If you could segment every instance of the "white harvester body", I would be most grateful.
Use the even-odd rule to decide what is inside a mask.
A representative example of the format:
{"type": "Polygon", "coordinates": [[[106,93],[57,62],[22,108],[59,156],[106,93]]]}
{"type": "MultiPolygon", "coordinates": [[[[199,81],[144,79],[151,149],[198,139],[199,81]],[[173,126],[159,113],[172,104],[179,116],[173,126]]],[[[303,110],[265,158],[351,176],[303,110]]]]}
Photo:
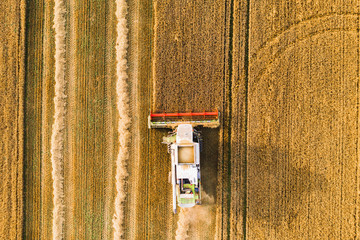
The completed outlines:
{"type": "Polygon", "coordinates": [[[192,207],[201,204],[201,185],[200,162],[200,152],[202,148],[202,138],[200,132],[193,127],[199,127],[216,128],[220,125],[219,118],[219,113],[217,110],[213,112],[197,112],[175,113],[150,113],[148,120],[148,124],[149,128],[169,128],[174,130],[168,134],[170,135],[163,138],[163,143],[168,144],[168,150],[171,155],[171,171],[169,175],[172,187],[173,212],[177,213],[177,206],[184,208],[192,207]]]}
{"type": "Polygon", "coordinates": [[[191,124],[180,124],[174,132],[176,137],[175,142],[171,142],[169,146],[170,148],[172,166],[171,171],[171,175],[173,190],[173,209],[176,214],[177,204],[181,207],[185,208],[194,206],[201,203],[201,196],[200,165],[200,142],[194,142],[194,130],[191,124]]]}

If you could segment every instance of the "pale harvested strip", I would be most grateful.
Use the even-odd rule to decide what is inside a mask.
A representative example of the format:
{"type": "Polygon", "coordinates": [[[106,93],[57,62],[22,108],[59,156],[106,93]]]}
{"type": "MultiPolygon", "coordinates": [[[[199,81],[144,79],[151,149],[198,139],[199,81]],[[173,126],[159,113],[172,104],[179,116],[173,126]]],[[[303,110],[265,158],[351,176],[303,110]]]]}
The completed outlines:
{"type": "Polygon", "coordinates": [[[214,197],[210,196],[205,192],[203,190],[202,195],[202,206],[197,206],[190,208],[181,208],[180,211],[178,220],[177,225],[178,225],[175,238],[176,240],[195,239],[213,239],[213,233],[208,229],[213,229],[215,222],[212,216],[213,216],[215,212],[214,197]]]}
{"type": "Polygon", "coordinates": [[[184,208],[182,208],[180,209],[179,218],[177,224],[176,236],[175,239],[178,240],[186,239],[190,236],[188,236],[188,232],[190,227],[190,222],[186,220],[188,220],[188,209],[184,208]]]}
{"type": "Polygon", "coordinates": [[[114,232],[114,239],[118,239],[122,238],[124,231],[123,227],[124,223],[124,202],[127,194],[124,191],[126,182],[126,178],[128,175],[126,167],[126,162],[129,155],[129,149],[130,132],[129,128],[130,124],[129,107],[129,102],[128,85],[127,81],[128,77],[126,72],[127,64],[126,56],[128,43],[127,42],[127,35],[128,31],[126,18],[127,12],[127,4],[125,0],[118,0],[116,3],[116,14],[118,22],[117,29],[116,51],[117,65],[117,82],[116,86],[117,98],[117,106],[120,118],[118,127],[119,137],[119,151],[116,166],[116,186],[117,194],[115,200],[115,212],[113,220],[114,232]]]}
{"type": "Polygon", "coordinates": [[[55,108],[55,112],[53,129],[51,143],[51,159],[53,168],[52,172],[54,192],[53,227],[53,239],[63,239],[64,213],[64,196],[63,181],[64,137],[66,106],[67,97],[65,93],[66,82],[65,79],[65,66],[65,52],[66,37],[65,33],[66,15],[65,1],[58,0],[55,1],[54,16],[55,42],[56,51],[55,52],[55,96],[54,100],[55,108]]]}

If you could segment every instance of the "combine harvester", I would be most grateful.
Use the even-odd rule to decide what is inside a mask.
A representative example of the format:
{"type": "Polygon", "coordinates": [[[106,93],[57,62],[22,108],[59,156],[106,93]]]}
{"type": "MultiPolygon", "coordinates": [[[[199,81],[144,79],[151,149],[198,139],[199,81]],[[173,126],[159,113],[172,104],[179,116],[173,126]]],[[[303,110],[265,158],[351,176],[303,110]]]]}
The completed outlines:
{"type": "Polygon", "coordinates": [[[163,138],[163,143],[168,145],[168,151],[171,155],[171,172],[169,173],[169,177],[173,186],[173,210],[176,214],[177,204],[181,207],[186,208],[201,204],[200,153],[202,149],[202,141],[201,132],[197,131],[194,127],[204,127],[215,128],[219,126],[219,111],[214,112],[162,113],[150,113],[148,121],[149,125],[149,128],[168,128],[173,130],[169,135],[163,138]]]}

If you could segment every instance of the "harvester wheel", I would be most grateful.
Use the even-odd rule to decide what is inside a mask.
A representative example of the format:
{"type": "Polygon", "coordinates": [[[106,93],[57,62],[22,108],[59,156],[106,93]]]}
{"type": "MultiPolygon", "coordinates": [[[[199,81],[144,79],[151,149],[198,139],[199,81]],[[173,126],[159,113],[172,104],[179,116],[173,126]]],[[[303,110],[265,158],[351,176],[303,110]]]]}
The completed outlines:
{"type": "Polygon", "coordinates": [[[171,144],[168,144],[167,147],[167,151],[170,155],[171,153],[171,144]]]}

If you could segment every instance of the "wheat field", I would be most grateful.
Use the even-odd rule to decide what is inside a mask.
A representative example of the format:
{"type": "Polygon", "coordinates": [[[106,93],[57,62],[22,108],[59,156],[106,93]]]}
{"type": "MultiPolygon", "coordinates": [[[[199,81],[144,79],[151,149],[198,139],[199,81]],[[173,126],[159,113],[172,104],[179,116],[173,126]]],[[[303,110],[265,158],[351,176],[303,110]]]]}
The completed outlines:
{"type": "Polygon", "coordinates": [[[360,2],[353,0],[308,1],[302,0],[157,1],[138,1],[20,0],[16,1],[1,1],[0,88],[1,151],[0,170],[0,238],[9,239],[294,239],[360,239],[359,73],[360,60],[360,2]],[[170,129],[148,129],[147,117],[150,111],[198,111],[218,109],[220,113],[221,126],[216,129],[201,129],[205,147],[201,155],[201,173],[204,205],[173,214],[171,185],[168,181],[170,156],[161,141],[170,129]]]}

